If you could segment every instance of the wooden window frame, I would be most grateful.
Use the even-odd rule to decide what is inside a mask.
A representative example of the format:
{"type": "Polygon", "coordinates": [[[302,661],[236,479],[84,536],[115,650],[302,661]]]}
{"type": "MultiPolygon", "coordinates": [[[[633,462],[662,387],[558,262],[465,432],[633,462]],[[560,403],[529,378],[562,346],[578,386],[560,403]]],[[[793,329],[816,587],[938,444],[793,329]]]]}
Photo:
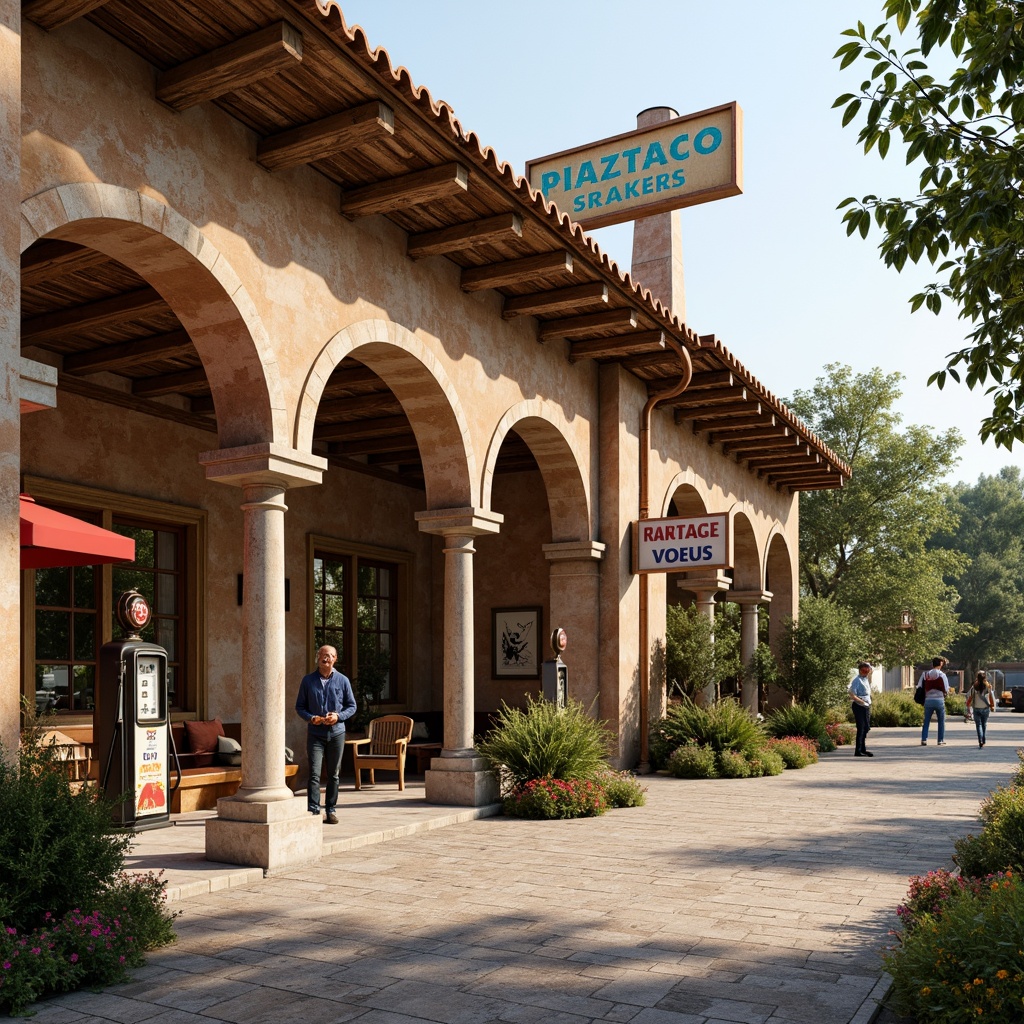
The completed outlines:
{"type": "Polygon", "coordinates": [[[397,594],[395,604],[398,617],[398,626],[395,635],[398,646],[394,692],[384,703],[391,705],[403,705],[408,691],[409,667],[411,663],[411,574],[415,556],[409,551],[373,546],[318,534],[309,533],[307,537],[307,644],[309,651],[308,663],[312,665],[316,653],[314,603],[314,559],[317,553],[353,558],[352,580],[350,584],[353,600],[346,601],[345,632],[352,650],[352,675],[358,675],[357,609],[358,569],[360,559],[372,562],[393,565],[395,569],[397,594]]]}
{"type": "MultiPolygon", "coordinates": [[[[186,699],[181,710],[187,717],[197,713],[202,719],[206,706],[206,682],[205,675],[207,632],[205,595],[206,589],[207,511],[202,509],[81,485],[26,475],[22,479],[22,491],[45,503],[98,513],[101,527],[111,530],[115,517],[184,529],[184,564],[192,585],[186,586],[185,603],[182,611],[185,651],[181,661],[187,672],[186,699]]],[[[22,570],[22,694],[33,700],[35,691],[35,569],[22,570]]],[[[101,644],[113,640],[112,566],[99,565],[101,602],[97,617],[101,644]]],[[[61,721],[68,725],[92,723],[92,712],[63,715],[61,721]]]]}

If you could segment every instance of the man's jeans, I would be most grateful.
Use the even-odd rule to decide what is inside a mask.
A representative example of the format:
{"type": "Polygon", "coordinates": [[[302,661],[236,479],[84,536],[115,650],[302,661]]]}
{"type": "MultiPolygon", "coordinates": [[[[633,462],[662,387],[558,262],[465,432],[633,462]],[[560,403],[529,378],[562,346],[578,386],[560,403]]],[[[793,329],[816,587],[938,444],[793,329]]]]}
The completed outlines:
{"type": "Polygon", "coordinates": [[[930,700],[926,700],[924,707],[924,713],[925,715],[921,739],[927,741],[932,712],[935,712],[938,722],[938,743],[944,742],[945,715],[945,705],[944,701],[938,702],[930,700]]]}
{"type": "Polygon", "coordinates": [[[345,733],[343,732],[330,739],[311,736],[307,735],[307,751],[309,766],[309,779],[307,787],[307,806],[311,813],[320,813],[320,791],[321,769],[326,778],[326,813],[333,813],[336,809],[339,790],[339,775],[344,747],[345,733]]]}
{"type": "Polygon", "coordinates": [[[866,739],[867,735],[870,730],[870,706],[864,706],[853,702],[852,708],[854,715],[856,726],[856,732],[855,753],[863,753],[866,749],[866,739]]]}

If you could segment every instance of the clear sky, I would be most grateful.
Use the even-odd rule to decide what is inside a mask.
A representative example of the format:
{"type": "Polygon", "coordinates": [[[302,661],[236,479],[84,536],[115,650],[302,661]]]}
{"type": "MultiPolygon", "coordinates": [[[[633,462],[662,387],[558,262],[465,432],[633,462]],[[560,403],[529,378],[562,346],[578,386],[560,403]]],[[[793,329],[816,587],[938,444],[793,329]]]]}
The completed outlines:
{"type": "MultiPolygon", "coordinates": [[[[961,461],[947,479],[972,482],[1009,464],[1024,465],[1024,450],[982,445],[977,434],[988,399],[950,381],[942,393],[925,381],[962,342],[968,327],[951,312],[937,317],[923,310],[911,315],[908,300],[930,278],[930,268],[885,269],[877,252],[878,236],[847,238],[836,205],[850,194],[913,195],[917,177],[894,145],[886,161],[862,153],[853,125],[844,130],[832,102],[840,93],[856,91],[865,73],[832,60],[844,30],[862,20],[870,27],[882,22],[882,0],[639,0],[589,0],[573,4],[534,0],[341,0],[347,25],[362,25],[372,47],[380,46],[438,101],[448,102],[462,125],[522,175],[526,160],[631,130],[639,110],[666,105],[684,114],[736,100],[744,111],[744,194],[682,211],[687,325],[701,334],[716,334],[762,383],[785,401],[795,390],[810,388],[830,361],[903,374],[903,422],[962,431],[961,461]]],[[[593,231],[598,244],[624,271],[630,267],[632,226],[625,224],[593,231]]]]}

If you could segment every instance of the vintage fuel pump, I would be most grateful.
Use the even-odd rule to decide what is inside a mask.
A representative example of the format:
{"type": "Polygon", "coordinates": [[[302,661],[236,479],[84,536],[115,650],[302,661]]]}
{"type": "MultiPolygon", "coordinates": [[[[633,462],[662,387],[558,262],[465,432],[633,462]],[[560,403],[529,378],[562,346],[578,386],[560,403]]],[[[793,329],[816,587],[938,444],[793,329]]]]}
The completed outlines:
{"type": "Polygon", "coordinates": [[[544,699],[555,704],[560,708],[565,707],[568,688],[568,667],[561,659],[560,655],[567,648],[567,633],[560,627],[556,627],[552,632],[550,639],[551,648],[555,656],[553,660],[545,661],[542,666],[542,689],[544,699]]]}
{"type": "Polygon", "coordinates": [[[149,622],[150,610],[144,597],[136,591],[127,591],[118,600],[116,617],[128,638],[104,644],[101,649],[99,683],[96,698],[94,735],[101,768],[100,784],[107,796],[118,801],[114,810],[114,819],[118,824],[138,830],[168,826],[170,822],[168,697],[167,692],[167,652],[163,647],[142,640],[139,631],[149,622]]]}

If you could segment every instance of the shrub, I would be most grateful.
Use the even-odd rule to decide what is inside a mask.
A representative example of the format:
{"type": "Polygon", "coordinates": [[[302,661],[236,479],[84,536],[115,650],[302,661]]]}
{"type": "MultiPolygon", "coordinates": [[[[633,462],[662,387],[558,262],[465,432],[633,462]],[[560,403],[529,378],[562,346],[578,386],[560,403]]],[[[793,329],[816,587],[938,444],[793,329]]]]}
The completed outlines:
{"type": "MultiPolygon", "coordinates": [[[[827,735],[832,745],[831,748],[833,750],[840,746],[848,745],[854,742],[856,735],[855,727],[845,722],[827,723],[825,727],[827,735]]],[[[830,752],[825,746],[821,746],[821,752],[830,752]]]]}
{"type": "Polygon", "coordinates": [[[808,705],[797,704],[787,707],[777,708],[768,714],[764,727],[770,736],[777,738],[800,736],[819,742],[822,737],[827,736],[825,716],[808,705]]]}
{"type": "Polygon", "coordinates": [[[785,768],[785,763],[778,752],[766,747],[748,756],[752,776],[756,777],[765,776],[776,776],[782,774],[785,768]]]}
{"type": "Polygon", "coordinates": [[[749,778],[752,774],[752,767],[742,752],[729,749],[719,751],[715,756],[718,775],[722,778],[749,778]]]}
{"type": "Polygon", "coordinates": [[[1017,750],[1018,764],[1014,777],[1010,783],[1014,786],[1024,786],[1024,748],[1017,750]]]}
{"type": "Polygon", "coordinates": [[[964,875],[979,877],[1006,869],[1024,872],[1024,787],[1013,785],[995,789],[982,804],[979,813],[983,826],[981,835],[967,835],[956,840],[954,844],[955,852],[953,859],[964,875]]]}
{"type": "Polygon", "coordinates": [[[657,757],[659,766],[665,763],[673,751],[682,744],[692,741],[699,745],[709,747],[715,752],[729,749],[751,754],[765,743],[765,731],[748,711],[732,698],[726,698],[704,705],[697,705],[686,698],[669,707],[666,715],[655,728],[651,744],[652,758],[657,757]]]}
{"type": "Polygon", "coordinates": [[[667,767],[670,774],[678,778],[703,779],[717,778],[718,772],[715,751],[708,747],[689,741],[676,748],[668,758],[667,767]]]}
{"type": "Polygon", "coordinates": [[[978,885],[955,885],[942,877],[920,887],[913,912],[908,915],[910,923],[898,937],[899,943],[884,955],[885,968],[893,979],[892,992],[896,1010],[917,1020],[950,1024],[981,1018],[1001,1024],[1020,1024],[1024,1011],[1024,887],[1016,875],[995,875],[978,885]],[[927,902],[939,896],[938,910],[927,910],[927,902]]]}
{"type": "Polygon", "coordinates": [[[790,736],[769,740],[768,746],[782,758],[786,768],[799,769],[818,762],[818,752],[814,741],[804,736],[790,736]]]}
{"type": "Polygon", "coordinates": [[[921,727],[924,719],[924,708],[914,702],[912,692],[907,690],[872,693],[871,716],[871,726],[886,727],[921,727]]]}
{"type": "Polygon", "coordinates": [[[511,816],[532,819],[565,819],[601,815],[608,808],[603,787],[598,782],[587,779],[562,779],[544,777],[530,780],[514,787],[504,801],[504,811],[511,816]]]}
{"type": "Polygon", "coordinates": [[[947,715],[957,717],[963,717],[966,711],[966,698],[964,694],[950,692],[945,698],[945,709],[947,715]]]}
{"type": "Polygon", "coordinates": [[[503,703],[492,731],[477,744],[477,748],[501,783],[503,792],[508,795],[530,781],[547,778],[564,780],[595,779],[608,769],[606,758],[611,735],[603,726],[588,715],[581,702],[569,700],[563,709],[545,700],[529,697],[526,709],[511,708],[503,703]]]}
{"type": "Polygon", "coordinates": [[[939,917],[952,900],[958,899],[966,889],[977,895],[983,884],[982,879],[969,879],[961,875],[956,875],[944,869],[930,871],[927,875],[911,877],[906,901],[897,907],[897,916],[907,933],[924,921],[926,917],[939,917]]]}
{"type": "Polygon", "coordinates": [[[643,806],[646,801],[645,794],[647,790],[630,771],[609,771],[598,778],[599,784],[603,787],[608,808],[621,808],[643,806]]]}

